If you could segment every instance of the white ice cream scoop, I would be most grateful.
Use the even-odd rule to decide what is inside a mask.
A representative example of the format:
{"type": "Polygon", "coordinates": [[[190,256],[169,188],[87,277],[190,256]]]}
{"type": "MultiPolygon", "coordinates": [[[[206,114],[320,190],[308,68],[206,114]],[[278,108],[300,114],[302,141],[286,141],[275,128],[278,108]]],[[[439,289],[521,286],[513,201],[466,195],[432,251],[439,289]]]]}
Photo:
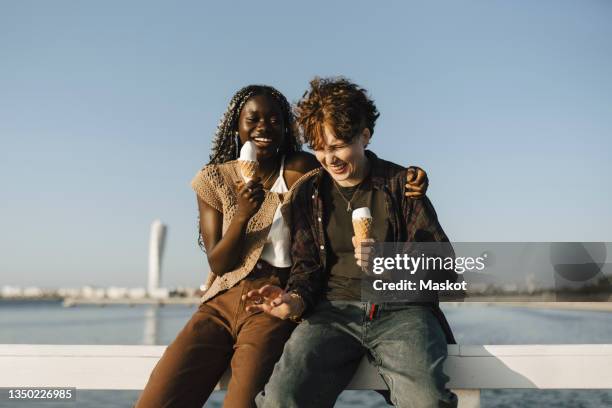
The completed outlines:
{"type": "Polygon", "coordinates": [[[240,151],[240,155],[239,160],[248,161],[257,161],[257,149],[254,142],[250,141],[246,141],[242,147],[240,151]]]}
{"type": "Polygon", "coordinates": [[[371,237],[373,221],[369,207],[362,207],[353,211],[352,216],[352,222],[355,235],[357,241],[362,241],[367,239],[371,237]]]}
{"type": "Polygon", "coordinates": [[[363,207],[355,209],[352,213],[352,218],[353,220],[365,218],[372,218],[370,210],[368,207],[363,207]]]}

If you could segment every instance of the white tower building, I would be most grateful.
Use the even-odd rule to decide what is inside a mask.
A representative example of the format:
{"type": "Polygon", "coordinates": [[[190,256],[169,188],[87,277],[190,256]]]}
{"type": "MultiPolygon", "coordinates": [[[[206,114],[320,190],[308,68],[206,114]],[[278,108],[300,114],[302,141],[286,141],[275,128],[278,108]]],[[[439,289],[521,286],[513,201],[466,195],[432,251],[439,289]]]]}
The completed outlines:
{"type": "Polygon", "coordinates": [[[154,220],[151,226],[150,234],[149,259],[148,285],[147,287],[149,296],[154,297],[167,297],[167,290],[160,289],[161,273],[161,262],[164,249],[167,227],[159,220],[154,220]]]}

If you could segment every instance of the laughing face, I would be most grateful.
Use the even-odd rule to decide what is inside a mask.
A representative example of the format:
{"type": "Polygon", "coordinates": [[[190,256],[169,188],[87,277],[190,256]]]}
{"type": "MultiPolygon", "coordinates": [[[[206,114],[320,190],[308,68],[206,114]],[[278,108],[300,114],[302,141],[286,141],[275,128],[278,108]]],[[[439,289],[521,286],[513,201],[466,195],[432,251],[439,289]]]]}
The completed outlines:
{"type": "Polygon", "coordinates": [[[238,121],[238,128],[241,145],[248,141],[253,141],[257,148],[257,157],[258,161],[273,158],[277,153],[283,142],[283,131],[285,127],[281,109],[273,98],[267,95],[255,95],[247,100],[242,109],[238,121]]]}
{"type": "Polygon", "coordinates": [[[340,186],[352,186],[358,184],[364,179],[367,174],[367,167],[368,163],[365,154],[365,147],[368,143],[370,139],[370,131],[366,128],[349,142],[336,138],[334,131],[330,126],[325,125],[324,130],[324,145],[315,150],[315,156],[322,166],[340,186]]]}

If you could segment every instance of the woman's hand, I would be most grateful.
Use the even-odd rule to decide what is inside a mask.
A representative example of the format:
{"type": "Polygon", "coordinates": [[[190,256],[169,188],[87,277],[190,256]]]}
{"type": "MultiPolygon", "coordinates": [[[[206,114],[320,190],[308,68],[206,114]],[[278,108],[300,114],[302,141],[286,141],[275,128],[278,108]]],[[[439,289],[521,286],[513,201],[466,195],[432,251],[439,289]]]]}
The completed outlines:
{"type": "Polygon", "coordinates": [[[355,257],[357,261],[357,265],[359,266],[367,273],[371,264],[374,253],[374,239],[369,238],[364,240],[358,241],[354,235],[352,239],[353,246],[355,247],[355,257]]]}
{"type": "Polygon", "coordinates": [[[425,195],[428,188],[429,181],[426,172],[422,169],[415,166],[410,166],[407,171],[407,182],[405,186],[405,195],[410,198],[416,199],[421,198],[425,195]]]}
{"type": "Polygon", "coordinates": [[[304,310],[304,305],[301,299],[286,292],[280,287],[272,285],[266,285],[257,290],[252,290],[242,297],[242,300],[250,303],[246,308],[247,312],[263,311],[268,314],[284,320],[292,316],[300,316],[304,310]]]}
{"type": "Polygon", "coordinates": [[[242,181],[237,182],[238,186],[237,203],[237,216],[244,220],[249,220],[260,208],[266,196],[259,178],[248,181],[246,184],[242,181]]]}

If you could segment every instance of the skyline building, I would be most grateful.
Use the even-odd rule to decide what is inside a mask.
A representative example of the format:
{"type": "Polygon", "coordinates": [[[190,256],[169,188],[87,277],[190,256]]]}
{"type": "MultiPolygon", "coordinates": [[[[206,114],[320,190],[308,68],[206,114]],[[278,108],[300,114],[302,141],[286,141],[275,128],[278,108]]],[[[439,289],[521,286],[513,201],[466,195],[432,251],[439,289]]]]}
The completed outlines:
{"type": "Polygon", "coordinates": [[[147,292],[150,297],[155,297],[160,292],[161,278],[161,266],[164,250],[167,231],[167,226],[157,219],[152,222],[150,231],[149,254],[149,262],[147,292]]]}

